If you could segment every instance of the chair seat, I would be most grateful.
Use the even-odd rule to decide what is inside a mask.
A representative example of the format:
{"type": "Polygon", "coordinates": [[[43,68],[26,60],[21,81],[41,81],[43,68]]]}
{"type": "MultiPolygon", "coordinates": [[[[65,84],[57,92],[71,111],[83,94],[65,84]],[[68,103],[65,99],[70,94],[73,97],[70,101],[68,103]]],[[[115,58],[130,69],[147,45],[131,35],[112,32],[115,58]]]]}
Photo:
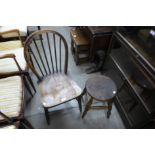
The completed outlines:
{"type": "MultiPolygon", "coordinates": [[[[12,58],[8,58],[6,59],[1,59],[0,62],[0,73],[16,72],[20,71],[19,70],[15,62],[12,58]]],[[[26,70],[27,65],[25,60],[24,55],[23,47],[19,48],[18,48],[10,50],[0,51],[0,54],[8,54],[12,53],[16,55],[16,58],[22,70],[26,70]]]]}
{"type": "MultiPolygon", "coordinates": [[[[20,76],[12,76],[14,77],[3,78],[5,79],[0,79],[0,111],[10,118],[15,117],[15,118],[20,116],[22,102],[23,96],[23,91],[22,93],[23,88],[22,84],[22,80],[20,76]]],[[[4,119],[1,115],[0,117],[0,121],[4,119]]]]}
{"type": "Polygon", "coordinates": [[[81,94],[82,91],[80,87],[72,80],[67,76],[63,74],[56,74],[49,76],[44,79],[39,85],[39,88],[41,95],[42,102],[43,106],[48,108],[49,107],[55,106],[64,102],[66,102],[77,97],[81,94]]]}
{"type": "Polygon", "coordinates": [[[18,128],[14,125],[9,125],[1,127],[0,128],[1,129],[16,129],[18,128]]]}
{"type": "MultiPolygon", "coordinates": [[[[27,26],[23,26],[15,27],[11,26],[13,27],[1,26],[0,28],[0,32],[2,32],[9,31],[14,29],[18,29],[20,33],[20,36],[25,37],[27,34],[27,26]]],[[[18,34],[16,33],[9,33],[11,34],[6,34],[2,35],[3,38],[7,38],[18,37],[18,34]]]]}
{"type": "Polygon", "coordinates": [[[19,40],[15,40],[17,41],[12,41],[0,42],[0,51],[7,50],[9,50],[17,48],[21,48],[22,46],[21,41],[19,40]]]}

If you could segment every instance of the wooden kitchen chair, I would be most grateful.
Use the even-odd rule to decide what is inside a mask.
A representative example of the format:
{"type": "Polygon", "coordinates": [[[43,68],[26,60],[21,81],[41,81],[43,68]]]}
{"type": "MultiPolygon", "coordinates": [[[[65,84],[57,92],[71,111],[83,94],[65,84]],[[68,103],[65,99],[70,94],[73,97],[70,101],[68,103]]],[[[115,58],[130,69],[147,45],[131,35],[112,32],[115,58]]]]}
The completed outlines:
{"type": "Polygon", "coordinates": [[[67,43],[65,39],[62,35],[57,32],[50,30],[40,30],[31,34],[26,40],[24,50],[27,63],[37,77],[39,81],[39,88],[41,97],[41,101],[44,108],[46,118],[48,125],[49,123],[49,115],[48,111],[50,107],[51,108],[67,102],[71,100],[75,99],[78,101],[80,112],[82,111],[81,102],[81,88],[71,79],[67,76],[68,60],[68,48],[67,43]]]}
{"type": "MultiPolygon", "coordinates": [[[[23,44],[20,38],[20,35],[18,36],[19,40],[10,41],[0,42],[0,54],[8,54],[12,53],[15,54],[17,60],[20,67],[20,73],[19,71],[17,67],[17,66],[13,60],[14,59],[5,59],[0,61],[0,77],[7,77],[9,76],[22,74],[26,76],[23,77],[26,86],[30,94],[33,96],[33,94],[30,87],[29,88],[28,80],[31,85],[32,89],[33,87],[34,92],[36,91],[33,83],[30,76],[28,71],[28,67],[25,60],[24,55],[24,51],[23,44]]],[[[11,32],[8,32],[4,34],[8,34],[11,32]]]]}

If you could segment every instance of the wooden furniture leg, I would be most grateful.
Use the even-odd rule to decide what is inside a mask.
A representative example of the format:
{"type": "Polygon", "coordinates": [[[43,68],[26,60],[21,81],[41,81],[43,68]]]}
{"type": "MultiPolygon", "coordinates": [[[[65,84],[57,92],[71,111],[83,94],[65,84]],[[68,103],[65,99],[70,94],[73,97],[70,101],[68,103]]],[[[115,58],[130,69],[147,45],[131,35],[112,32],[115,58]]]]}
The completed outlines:
{"type": "Polygon", "coordinates": [[[50,124],[49,113],[48,112],[48,108],[45,108],[44,106],[45,115],[48,126],[50,124]]]}
{"type": "Polygon", "coordinates": [[[89,101],[87,103],[84,111],[82,115],[82,118],[84,118],[84,117],[90,109],[93,102],[93,98],[91,97],[89,101]]]}
{"type": "Polygon", "coordinates": [[[110,118],[112,107],[113,100],[111,101],[110,102],[109,100],[108,105],[107,118],[110,118]]]}
{"type": "Polygon", "coordinates": [[[80,114],[82,111],[82,107],[81,100],[82,96],[80,95],[77,99],[79,106],[80,114]]]}

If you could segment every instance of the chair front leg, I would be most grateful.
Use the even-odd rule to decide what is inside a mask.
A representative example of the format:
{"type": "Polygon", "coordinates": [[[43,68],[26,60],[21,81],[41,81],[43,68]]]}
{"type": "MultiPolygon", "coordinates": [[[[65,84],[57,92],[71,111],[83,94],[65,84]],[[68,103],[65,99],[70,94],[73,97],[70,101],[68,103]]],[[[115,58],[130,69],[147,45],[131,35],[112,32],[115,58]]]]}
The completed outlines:
{"type": "Polygon", "coordinates": [[[50,118],[49,117],[48,108],[45,108],[44,106],[45,115],[48,126],[50,123],[50,118]]]}
{"type": "Polygon", "coordinates": [[[86,89],[84,88],[80,96],[79,96],[75,99],[78,101],[80,113],[82,112],[82,101],[81,103],[83,95],[86,93],[86,89]]]}
{"type": "Polygon", "coordinates": [[[76,100],[78,101],[80,113],[82,112],[82,106],[81,102],[82,96],[80,94],[79,98],[78,96],[76,100]]]}
{"type": "Polygon", "coordinates": [[[110,102],[109,100],[108,105],[107,118],[110,118],[112,107],[113,100],[111,101],[110,102]]]}

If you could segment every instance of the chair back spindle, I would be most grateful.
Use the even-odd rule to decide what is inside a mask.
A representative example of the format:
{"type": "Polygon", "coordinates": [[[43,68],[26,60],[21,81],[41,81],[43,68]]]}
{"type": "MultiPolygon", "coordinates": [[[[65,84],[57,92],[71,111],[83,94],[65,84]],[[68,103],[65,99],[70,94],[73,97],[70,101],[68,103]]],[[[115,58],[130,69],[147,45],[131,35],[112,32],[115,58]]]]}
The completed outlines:
{"type": "Polygon", "coordinates": [[[24,51],[25,58],[29,67],[30,67],[33,72],[38,78],[40,80],[44,77],[48,75],[58,73],[62,73],[67,74],[68,62],[68,48],[67,43],[65,39],[62,35],[55,31],[49,30],[38,30],[30,35],[25,42],[24,51]],[[64,68],[61,67],[65,66],[64,67],[64,68]]]}

